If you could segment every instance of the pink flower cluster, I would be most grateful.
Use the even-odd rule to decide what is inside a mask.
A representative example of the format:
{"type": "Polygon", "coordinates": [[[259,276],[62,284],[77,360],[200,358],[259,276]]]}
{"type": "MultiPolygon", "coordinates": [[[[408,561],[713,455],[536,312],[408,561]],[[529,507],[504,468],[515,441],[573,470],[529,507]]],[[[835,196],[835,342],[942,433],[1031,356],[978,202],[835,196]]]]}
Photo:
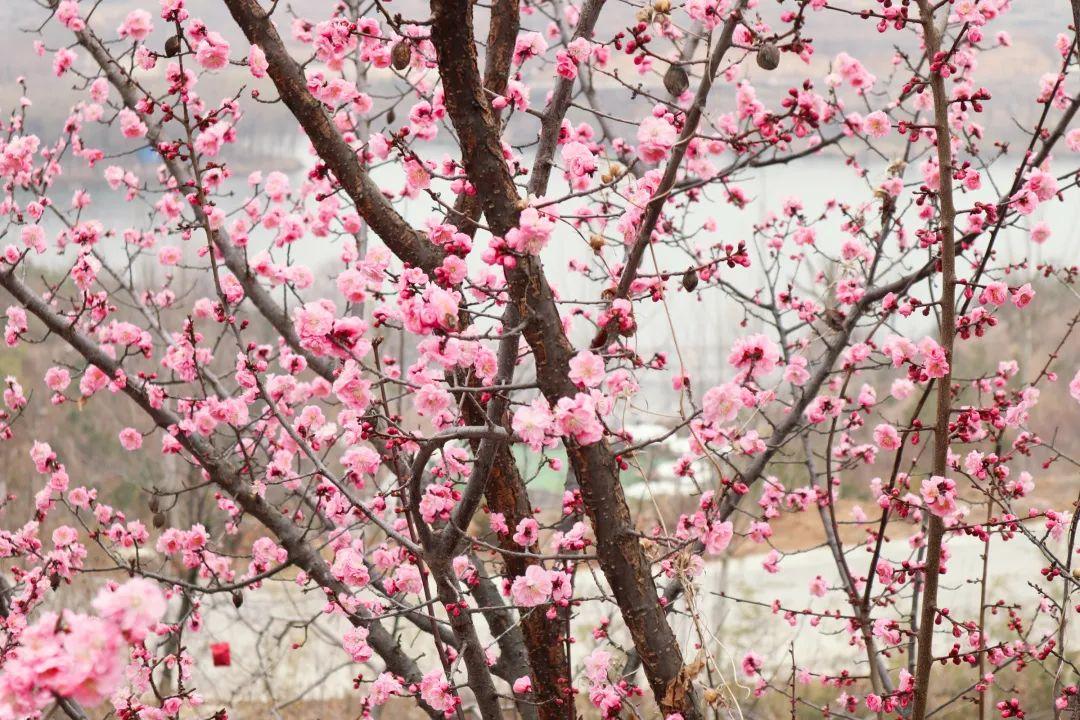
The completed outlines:
{"type": "Polygon", "coordinates": [[[166,600],[156,584],[136,577],[122,585],[104,588],[94,600],[97,616],[66,611],[45,613],[18,634],[18,643],[0,666],[0,720],[18,720],[35,715],[53,702],[55,697],[68,698],[88,706],[97,704],[117,690],[122,682],[125,661],[123,651],[128,643],[140,644],[156,627],[166,611],[166,600]]]}
{"type": "Polygon", "coordinates": [[[921,496],[927,508],[935,515],[942,517],[946,517],[955,513],[957,509],[956,499],[957,495],[957,485],[952,479],[940,476],[932,476],[923,480],[921,487],[921,496]]]}
{"type": "Polygon", "coordinates": [[[515,578],[511,586],[510,595],[516,605],[524,607],[531,607],[551,602],[565,605],[569,600],[572,592],[570,577],[566,572],[559,570],[548,570],[538,564],[529,566],[524,574],[515,578]]]}

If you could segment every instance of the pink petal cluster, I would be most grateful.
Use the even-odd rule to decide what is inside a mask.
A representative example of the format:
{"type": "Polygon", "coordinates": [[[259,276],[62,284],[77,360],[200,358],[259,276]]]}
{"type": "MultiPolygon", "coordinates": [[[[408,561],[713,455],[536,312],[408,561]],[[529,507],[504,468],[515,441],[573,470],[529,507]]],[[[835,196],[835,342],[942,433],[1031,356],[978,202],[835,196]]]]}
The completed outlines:
{"type": "Polygon", "coordinates": [[[137,577],[121,585],[103,589],[95,599],[96,616],[66,611],[45,613],[18,634],[18,641],[4,661],[0,681],[0,720],[15,720],[35,716],[58,697],[70,699],[87,706],[96,705],[115,691],[122,682],[125,663],[124,651],[128,643],[141,643],[165,614],[166,601],[157,584],[137,577]]]}

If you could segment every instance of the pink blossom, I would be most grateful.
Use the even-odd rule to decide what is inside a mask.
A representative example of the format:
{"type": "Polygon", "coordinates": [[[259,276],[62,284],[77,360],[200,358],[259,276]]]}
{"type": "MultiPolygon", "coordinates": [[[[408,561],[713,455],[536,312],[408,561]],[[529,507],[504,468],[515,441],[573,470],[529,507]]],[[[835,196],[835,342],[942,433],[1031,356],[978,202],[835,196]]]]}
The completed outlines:
{"type": "Polygon", "coordinates": [[[572,141],[563,145],[560,150],[560,155],[562,167],[571,178],[582,178],[593,175],[597,168],[596,158],[585,144],[576,141],[572,141]]]}
{"type": "Polygon", "coordinates": [[[1005,283],[998,281],[987,283],[979,297],[980,304],[992,304],[998,306],[1004,305],[1008,299],[1008,288],[1005,283]]]}
{"type": "Polygon", "coordinates": [[[943,517],[953,514],[956,510],[956,485],[953,480],[940,476],[932,476],[923,480],[921,488],[921,495],[926,506],[933,514],[943,517]]]}
{"type": "Polygon", "coordinates": [[[44,379],[47,386],[55,392],[61,392],[67,388],[71,380],[69,371],[67,369],[53,366],[49,368],[46,372],[44,379]]]}
{"type": "Polygon", "coordinates": [[[1078,402],[1080,402],[1080,370],[1078,370],[1069,384],[1069,390],[1072,398],[1078,402]]]}
{"type": "Polygon", "coordinates": [[[1037,167],[1030,172],[1025,183],[1025,189],[1035,194],[1039,202],[1045,202],[1054,198],[1059,193],[1059,187],[1058,182],[1055,176],[1045,170],[1037,167]]]}
{"type": "Polygon", "coordinates": [[[448,718],[452,715],[455,708],[460,701],[452,692],[452,688],[441,669],[435,669],[423,676],[420,683],[420,694],[422,699],[434,709],[443,712],[448,718]]]}
{"type": "Polygon", "coordinates": [[[729,546],[733,536],[733,525],[730,520],[710,525],[704,537],[705,551],[711,554],[718,554],[722,552],[729,546]]]}
{"type": "Polygon", "coordinates": [[[605,369],[603,359],[598,355],[589,351],[580,351],[570,361],[570,379],[582,387],[596,387],[603,382],[605,369]]]}
{"type": "Polygon", "coordinates": [[[523,547],[530,547],[537,541],[539,527],[537,521],[532,518],[524,518],[519,522],[513,537],[514,542],[523,547]]]}
{"type": "Polygon", "coordinates": [[[511,597],[516,605],[530,607],[542,604],[549,600],[552,592],[552,583],[547,570],[539,565],[530,565],[524,574],[515,578],[511,588],[511,597]]]}
{"type": "Polygon", "coordinates": [[[147,127],[135,112],[125,107],[121,109],[118,115],[121,129],[124,136],[129,139],[143,137],[147,131],[147,127]]]}
{"type": "Polygon", "coordinates": [[[1027,216],[1034,213],[1039,204],[1038,196],[1033,191],[1022,189],[1011,197],[1012,208],[1022,215],[1027,216]]]}
{"type": "Polygon", "coordinates": [[[273,171],[267,175],[265,180],[264,189],[268,197],[275,202],[281,202],[290,191],[290,186],[288,176],[279,171],[273,171]]]}
{"type": "Polygon", "coordinates": [[[143,437],[136,428],[127,427],[120,431],[119,438],[122,446],[128,451],[133,451],[139,449],[142,444],[143,437]]]}
{"type": "Polygon", "coordinates": [[[369,631],[365,628],[361,626],[354,626],[345,632],[342,642],[344,648],[353,661],[359,663],[367,662],[373,655],[373,651],[367,642],[369,631]]]}
{"type": "Polygon", "coordinates": [[[119,37],[124,38],[129,37],[135,41],[142,42],[153,30],[152,18],[149,12],[141,8],[130,10],[117,30],[119,37]]]}
{"type": "Polygon", "coordinates": [[[515,42],[515,46],[513,54],[513,61],[515,65],[521,65],[527,58],[543,55],[549,47],[540,33],[534,32],[523,32],[518,35],[515,42]]]}
{"type": "Polygon", "coordinates": [[[863,120],[863,128],[867,135],[874,138],[880,138],[886,136],[889,132],[891,128],[890,122],[888,117],[883,111],[875,111],[866,116],[863,120]]]}
{"type": "Polygon", "coordinates": [[[611,654],[600,648],[596,648],[586,657],[584,662],[585,668],[585,675],[592,683],[602,683],[607,681],[608,677],[608,672],[611,662],[611,654]]]}
{"type": "Polygon", "coordinates": [[[218,32],[211,31],[197,44],[195,56],[197,62],[205,69],[213,71],[223,69],[228,63],[229,44],[218,32]]]}
{"type": "Polygon", "coordinates": [[[874,430],[874,440],[877,445],[883,449],[888,450],[895,450],[899,448],[901,444],[901,438],[895,427],[889,424],[878,424],[874,430]]]}
{"type": "Polygon", "coordinates": [[[413,159],[409,159],[405,164],[406,183],[410,190],[422,190],[431,186],[430,175],[422,164],[413,159]]]}
{"type": "Polygon", "coordinates": [[[729,364],[743,374],[756,378],[772,372],[780,361],[780,349],[768,338],[760,333],[756,335],[737,338],[733,343],[728,359],[729,364]]]}
{"type": "Polygon", "coordinates": [[[86,706],[94,706],[114,691],[122,680],[121,636],[112,624],[101,618],[64,611],[60,614],[45,613],[21,634],[21,644],[5,662],[5,672],[0,675],[0,705],[11,718],[34,716],[52,702],[54,696],[70,698],[86,706]]]}
{"type": "Polygon", "coordinates": [[[550,436],[554,429],[554,417],[551,412],[550,406],[544,397],[537,397],[528,405],[522,407],[515,411],[512,421],[512,430],[535,452],[539,452],[543,447],[552,445],[555,441],[550,436]]]}
{"type": "Polygon", "coordinates": [[[742,660],[741,665],[742,670],[745,675],[752,677],[760,673],[763,666],[763,657],[752,651],[745,654],[742,660]]]}
{"type": "Polygon", "coordinates": [[[443,387],[432,384],[423,385],[413,396],[413,405],[421,416],[432,418],[436,418],[442,415],[453,403],[453,398],[443,387]]]}
{"type": "Polygon", "coordinates": [[[1051,235],[1051,229],[1048,223],[1041,221],[1033,223],[1030,230],[1030,236],[1033,242],[1040,244],[1045,243],[1051,235]]]}
{"type": "Polygon", "coordinates": [[[182,259],[182,252],[181,248],[174,246],[161,246],[158,251],[158,259],[161,264],[165,266],[174,266],[182,259]]]}
{"type": "Polygon", "coordinates": [[[509,529],[504,516],[502,513],[491,513],[489,522],[491,530],[501,535],[509,534],[509,529]]]}
{"type": "Polygon", "coordinates": [[[365,564],[363,554],[351,547],[346,547],[337,552],[331,569],[335,578],[349,586],[358,587],[365,587],[370,581],[369,572],[365,564]]]}
{"type": "Polygon", "coordinates": [[[563,49],[556,52],[556,74],[561,77],[570,80],[576,79],[578,72],[577,63],[572,55],[563,49]]]}
{"type": "Polygon", "coordinates": [[[24,245],[35,250],[39,254],[44,253],[47,248],[45,240],[45,230],[39,225],[29,225],[23,227],[20,232],[20,237],[24,245]]]}
{"type": "Polygon", "coordinates": [[[461,495],[446,485],[433,483],[426,488],[419,504],[419,511],[424,521],[430,524],[438,520],[445,521],[449,520],[452,511],[461,495]]]}
{"type": "Polygon", "coordinates": [[[77,0],[63,0],[57,5],[56,12],[56,17],[65,27],[73,32],[78,32],[84,30],[86,26],[85,22],[80,15],[77,0]]]}
{"type": "Polygon", "coordinates": [[[890,358],[893,367],[899,367],[910,360],[916,355],[918,348],[912,341],[904,337],[896,335],[890,335],[885,340],[881,347],[881,351],[890,358]]]}
{"type": "Polygon", "coordinates": [[[659,117],[649,116],[642,121],[637,131],[638,155],[646,162],[654,164],[663,160],[674,145],[677,138],[676,129],[666,120],[659,117]]]}
{"type": "Polygon", "coordinates": [[[603,436],[603,427],[598,418],[595,403],[591,395],[578,392],[573,398],[567,397],[560,398],[556,405],[554,414],[555,424],[560,434],[566,437],[570,437],[576,442],[582,445],[587,445],[598,442],[603,436]]]}
{"type": "Polygon", "coordinates": [[[29,173],[32,168],[33,156],[38,150],[41,140],[35,135],[23,135],[14,137],[4,143],[0,143],[0,176],[14,178],[29,173]]]}
{"type": "Polygon", "coordinates": [[[1066,135],[1066,143],[1070,150],[1074,152],[1080,152],[1080,128],[1071,128],[1066,135]]]}
{"type": "Polygon", "coordinates": [[[28,328],[28,319],[25,310],[18,306],[9,306],[5,312],[7,318],[7,322],[5,328],[5,342],[10,347],[17,346],[20,336],[27,332],[28,328]]]}
{"type": "Polygon", "coordinates": [[[711,424],[728,423],[735,419],[740,409],[751,406],[748,403],[750,393],[734,383],[726,383],[709,389],[702,398],[702,414],[704,419],[711,424]]]}
{"type": "Polygon", "coordinates": [[[723,21],[732,6],[732,0],[689,0],[686,7],[687,13],[691,18],[702,23],[706,28],[713,29],[723,21]]]}
{"type": "Polygon", "coordinates": [[[333,384],[333,392],[346,406],[359,412],[366,410],[372,398],[370,381],[362,377],[362,368],[354,359],[348,359],[333,384]]]}
{"type": "Polygon", "coordinates": [[[248,62],[248,66],[252,76],[258,79],[267,77],[268,63],[265,53],[259,45],[252,44],[249,51],[248,62]]]}
{"type": "Polygon", "coordinates": [[[68,71],[77,58],[75,52],[67,48],[62,47],[55,52],[53,63],[53,72],[56,77],[61,77],[68,71]]]}
{"type": "Polygon", "coordinates": [[[811,402],[804,413],[806,417],[811,423],[816,424],[822,423],[829,419],[837,418],[843,410],[842,402],[834,397],[826,395],[819,395],[811,402]]]}
{"type": "Polygon", "coordinates": [[[834,63],[834,70],[842,80],[861,93],[871,89],[876,81],[874,75],[868,72],[860,62],[845,52],[841,52],[836,57],[834,63]]]}
{"type": "Polygon", "coordinates": [[[100,616],[114,623],[129,641],[140,642],[163,617],[167,608],[166,599],[155,582],[141,578],[134,578],[111,590],[107,588],[98,593],[93,602],[94,607],[100,616]]]}
{"type": "Polygon", "coordinates": [[[389,698],[402,692],[403,688],[402,684],[391,673],[383,672],[371,684],[369,698],[373,704],[378,705],[386,704],[389,698]]]}
{"type": "Polygon", "coordinates": [[[507,243],[512,249],[525,254],[537,255],[546,245],[554,228],[554,224],[547,216],[531,206],[524,209],[520,214],[518,226],[507,233],[505,238],[507,243]]]}
{"type": "Polygon", "coordinates": [[[784,380],[796,386],[802,386],[808,380],[810,376],[807,370],[808,361],[804,356],[794,355],[785,367],[784,374],[784,380]]]}

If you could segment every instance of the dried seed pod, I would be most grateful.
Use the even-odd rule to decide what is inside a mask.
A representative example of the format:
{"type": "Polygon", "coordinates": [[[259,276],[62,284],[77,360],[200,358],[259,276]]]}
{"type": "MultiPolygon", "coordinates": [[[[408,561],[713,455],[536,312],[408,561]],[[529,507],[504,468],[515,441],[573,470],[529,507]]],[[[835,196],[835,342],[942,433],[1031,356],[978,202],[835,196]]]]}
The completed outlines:
{"type": "Polygon", "coordinates": [[[699,277],[695,268],[690,268],[684,272],[682,278],[682,286],[686,291],[691,292],[695,290],[698,285],[699,277]]]}
{"type": "Polygon", "coordinates": [[[661,13],[669,13],[671,9],[671,4],[670,0],[655,0],[653,4],[653,8],[656,12],[661,13]]]}
{"type": "Polygon", "coordinates": [[[162,528],[166,523],[166,516],[162,513],[158,512],[153,515],[152,522],[154,527],[158,529],[162,528]]]}
{"type": "Polygon", "coordinates": [[[405,70],[409,65],[411,58],[411,49],[406,41],[402,40],[394,44],[391,51],[392,66],[399,71],[405,70]]]}
{"type": "Polygon", "coordinates": [[[160,504],[158,496],[152,495],[149,500],[148,503],[149,508],[152,513],[156,513],[159,512],[160,504]]]}
{"type": "Polygon", "coordinates": [[[679,64],[671,64],[663,78],[664,85],[669,94],[676,97],[680,96],[689,88],[689,79],[685,70],[679,64]]]}
{"type": "Polygon", "coordinates": [[[243,604],[243,597],[242,593],[238,591],[234,591],[232,594],[232,603],[236,608],[240,608],[243,604]]]}
{"type": "Polygon", "coordinates": [[[387,124],[393,124],[396,120],[396,113],[394,109],[390,108],[386,114],[386,120],[387,124]]]}
{"type": "Polygon", "coordinates": [[[780,60],[780,52],[777,46],[772,43],[764,43],[759,49],[756,58],[757,63],[761,68],[771,71],[778,67],[780,60]]]}
{"type": "Polygon", "coordinates": [[[832,329],[838,332],[844,329],[845,315],[836,308],[830,307],[825,309],[823,316],[825,323],[832,329]]]}
{"type": "Polygon", "coordinates": [[[597,234],[592,234],[590,237],[589,243],[592,250],[595,254],[600,254],[604,246],[604,241],[603,237],[597,234]]]}
{"type": "Polygon", "coordinates": [[[179,36],[174,35],[168,38],[165,43],[164,50],[166,57],[174,57],[181,51],[181,41],[179,36]]]}

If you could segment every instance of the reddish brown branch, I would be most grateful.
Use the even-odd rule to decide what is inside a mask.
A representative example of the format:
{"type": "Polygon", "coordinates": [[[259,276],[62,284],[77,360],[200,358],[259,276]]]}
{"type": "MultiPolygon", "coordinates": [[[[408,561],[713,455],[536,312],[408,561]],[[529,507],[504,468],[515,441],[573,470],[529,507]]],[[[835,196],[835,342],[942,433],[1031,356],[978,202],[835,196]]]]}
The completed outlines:
{"type": "MultiPolygon", "coordinates": [[[[611,448],[603,441],[586,446],[567,441],[568,458],[582,486],[582,496],[597,539],[597,553],[605,575],[642,660],[652,690],[663,714],[680,713],[688,720],[700,718],[680,649],[658,600],[650,564],[636,536],[611,448]]],[[[502,155],[498,125],[484,94],[473,36],[471,4],[464,0],[433,1],[432,41],[436,47],[448,112],[460,139],[466,170],[481,199],[486,218],[494,233],[502,235],[517,225],[521,205],[517,190],[502,155]]],[[[524,334],[534,354],[540,388],[551,402],[578,392],[567,372],[574,350],[564,333],[561,318],[538,258],[522,256],[516,268],[507,273],[513,302],[517,305],[525,324],[524,334]]]]}
{"type": "MultiPolygon", "coordinates": [[[[950,366],[937,385],[933,475],[946,475],[949,445],[949,424],[952,402],[951,378],[955,332],[955,247],[954,226],[956,214],[952,194],[952,158],[948,108],[949,102],[942,74],[930,68],[930,85],[933,96],[935,129],[940,181],[938,194],[941,249],[942,294],[940,299],[939,340],[950,366]]],[[[933,513],[929,518],[921,613],[918,631],[918,651],[916,662],[913,720],[925,720],[933,658],[932,646],[936,615],[938,611],[937,596],[944,528],[944,520],[933,513]]],[[[926,53],[928,61],[936,57],[941,47],[941,35],[935,24],[935,15],[927,0],[918,0],[926,53]]]]}

